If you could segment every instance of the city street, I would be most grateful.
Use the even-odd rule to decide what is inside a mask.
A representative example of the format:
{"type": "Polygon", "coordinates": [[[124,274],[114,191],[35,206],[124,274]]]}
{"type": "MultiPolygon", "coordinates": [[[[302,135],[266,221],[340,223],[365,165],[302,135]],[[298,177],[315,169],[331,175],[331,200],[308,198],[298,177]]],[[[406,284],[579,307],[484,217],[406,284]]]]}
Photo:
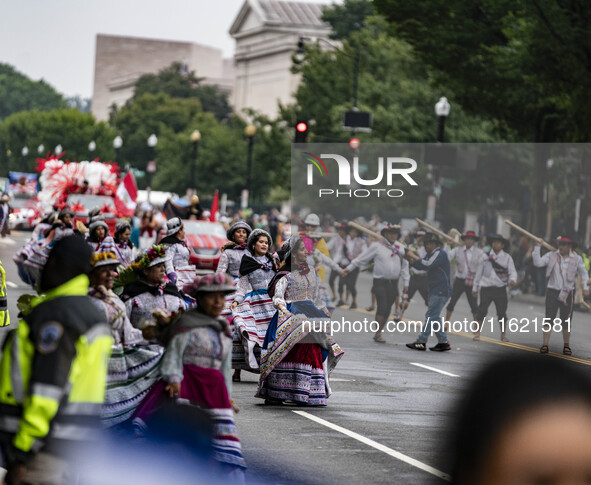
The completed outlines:
{"type": "MultiPolygon", "coordinates": [[[[285,484],[289,483],[328,484],[393,483],[418,484],[445,483],[449,469],[445,450],[446,428],[453,403],[478,369],[489,359],[511,352],[537,352],[541,343],[541,333],[509,334],[510,343],[500,342],[498,328],[492,335],[487,324],[480,342],[473,342],[471,335],[452,334],[449,338],[454,351],[442,353],[413,351],[403,345],[415,339],[415,333],[385,334],[386,344],[373,343],[370,333],[338,333],[334,337],[346,352],[332,376],[332,395],[327,408],[319,409],[290,406],[270,407],[254,397],[258,376],[242,372],[242,382],[233,384],[233,396],[240,409],[237,420],[244,455],[249,466],[249,483],[259,483],[262,476],[266,483],[285,484]]],[[[29,290],[18,278],[12,256],[30,234],[14,231],[10,238],[0,239],[0,255],[7,273],[9,304],[13,326],[17,322],[16,299],[29,290]]],[[[576,312],[574,318],[571,345],[575,356],[567,357],[552,353],[538,358],[562,358],[591,371],[591,333],[588,314],[576,312]]],[[[332,319],[360,320],[374,316],[363,309],[369,305],[370,274],[364,271],[359,278],[359,310],[336,309],[332,319]]],[[[527,296],[509,300],[509,317],[529,318],[543,317],[542,299],[527,296]]],[[[404,317],[410,320],[421,320],[426,307],[415,297],[404,317]]],[[[459,320],[469,315],[467,302],[461,299],[453,316],[459,320]]],[[[562,351],[562,337],[556,334],[551,338],[550,351],[562,351]]],[[[436,344],[434,336],[428,344],[436,344]]]]}

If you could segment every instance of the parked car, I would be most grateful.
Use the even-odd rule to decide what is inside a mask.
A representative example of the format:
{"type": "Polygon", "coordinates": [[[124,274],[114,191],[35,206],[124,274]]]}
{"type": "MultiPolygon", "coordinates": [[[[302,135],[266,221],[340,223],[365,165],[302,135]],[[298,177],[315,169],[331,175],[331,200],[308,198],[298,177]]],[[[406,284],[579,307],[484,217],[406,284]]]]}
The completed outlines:
{"type": "Polygon", "coordinates": [[[34,226],[39,219],[40,215],[40,204],[36,197],[16,197],[9,201],[9,204],[12,208],[12,212],[8,218],[9,229],[25,229],[32,230],[34,226]]]}
{"type": "MultiPolygon", "coordinates": [[[[112,210],[114,210],[114,202],[112,197],[88,194],[70,194],[66,201],[68,207],[71,207],[74,213],[74,224],[78,221],[80,221],[88,227],[88,215],[89,211],[98,208],[108,207],[112,210]]],[[[117,219],[115,215],[111,212],[102,213],[108,226],[110,234],[113,235],[116,229],[117,219]]]]}
{"type": "Polygon", "coordinates": [[[183,223],[185,230],[185,240],[191,252],[190,259],[190,264],[194,264],[197,269],[216,271],[221,254],[221,247],[227,242],[225,229],[222,223],[197,220],[184,220],[183,223]]]}

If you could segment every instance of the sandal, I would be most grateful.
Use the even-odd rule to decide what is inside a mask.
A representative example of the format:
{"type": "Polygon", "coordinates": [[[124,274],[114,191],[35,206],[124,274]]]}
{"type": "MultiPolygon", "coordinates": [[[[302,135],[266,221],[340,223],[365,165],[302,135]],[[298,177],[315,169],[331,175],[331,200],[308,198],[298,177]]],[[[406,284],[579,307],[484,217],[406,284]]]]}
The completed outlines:
{"type": "Polygon", "coordinates": [[[549,350],[549,349],[548,345],[542,345],[540,348],[540,354],[548,354],[549,350]]]}
{"type": "Polygon", "coordinates": [[[567,345],[565,345],[563,349],[563,354],[569,356],[573,355],[572,354],[572,351],[570,347],[567,345]]]}

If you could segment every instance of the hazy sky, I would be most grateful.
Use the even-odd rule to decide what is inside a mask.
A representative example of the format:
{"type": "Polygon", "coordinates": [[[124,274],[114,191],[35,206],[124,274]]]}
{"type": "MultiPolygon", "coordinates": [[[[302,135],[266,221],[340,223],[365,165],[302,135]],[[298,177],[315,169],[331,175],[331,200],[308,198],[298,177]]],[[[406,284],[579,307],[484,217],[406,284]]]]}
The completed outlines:
{"type": "MultiPolygon", "coordinates": [[[[21,72],[35,80],[43,78],[63,94],[92,97],[96,33],[102,33],[194,42],[221,48],[225,57],[232,57],[234,49],[234,42],[227,32],[245,0],[4,0],[0,2],[0,62],[9,63],[21,72]]],[[[332,3],[327,0],[316,0],[320,3],[332,3]]]]}

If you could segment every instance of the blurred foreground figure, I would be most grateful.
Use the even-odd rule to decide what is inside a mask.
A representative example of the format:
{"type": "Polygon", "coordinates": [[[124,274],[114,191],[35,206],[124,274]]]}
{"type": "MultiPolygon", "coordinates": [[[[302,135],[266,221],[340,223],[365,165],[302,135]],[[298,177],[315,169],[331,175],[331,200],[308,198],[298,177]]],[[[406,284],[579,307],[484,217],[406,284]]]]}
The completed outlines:
{"type": "Polygon", "coordinates": [[[496,361],[477,375],[455,412],[456,422],[452,431],[449,449],[455,454],[452,467],[453,483],[460,485],[565,484],[591,484],[591,380],[586,372],[572,364],[556,359],[545,359],[528,355],[520,355],[496,361]]]}
{"type": "Polygon", "coordinates": [[[81,237],[69,236],[58,241],[52,249],[40,276],[39,286],[41,294],[30,301],[17,328],[12,331],[6,339],[0,363],[0,435],[1,465],[8,470],[4,481],[9,485],[24,483],[49,485],[66,483],[66,477],[75,473],[70,453],[95,437],[104,396],[108,360],[113,340],[104,313],[95,307],[87,295],[89,284],[87,274],[90,269],[91,249],[81,237]]]}

